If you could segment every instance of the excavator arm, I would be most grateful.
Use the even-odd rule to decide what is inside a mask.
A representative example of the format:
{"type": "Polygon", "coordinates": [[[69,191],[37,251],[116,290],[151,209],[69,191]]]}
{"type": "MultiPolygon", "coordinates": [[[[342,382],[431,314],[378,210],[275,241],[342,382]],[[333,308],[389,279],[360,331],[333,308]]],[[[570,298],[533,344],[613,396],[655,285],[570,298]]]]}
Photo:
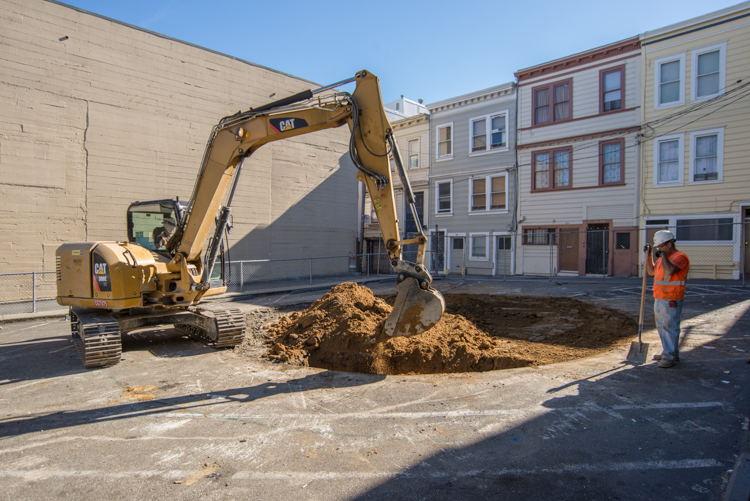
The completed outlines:
{"type": "Polygon", "coordinates": [[[357,179],[364,182],[374,206],[391,265],[397,273],[397,295],[393,312],[385,322],[385,333],[390,336],[413,335],[429,329],[440,319],[445,308],[443,296],[431,287],[432,278],[423,264],[427,239],[418,223],[419,235],[414,239],[400,240],[388,155],[394,157],[410,208],[418,221],[413,195],[382,101],[378,78],[366,71],[361,71],[352,79],[313,91],[306,91],[269,104],[224,118],[214,128],[209,139],[200,170],[187,212],[167,246],[173,257],[167,268],[182,274],[182,287],[205,293],[209,287],[209,278],[224,231],[229,220],[231,203],[243,161],[264,144],[274,141],[348,124],[351,132],[349,150],[351,158],[358,170],[357,179]],[[402,260],[403,245],[418,243],[416,264],[402,260]],[[353,80],[357,83],[354,93],[336,92],[331,89],[353,80]],[[212,226],[215,231],[209,240],[212,226]]]}

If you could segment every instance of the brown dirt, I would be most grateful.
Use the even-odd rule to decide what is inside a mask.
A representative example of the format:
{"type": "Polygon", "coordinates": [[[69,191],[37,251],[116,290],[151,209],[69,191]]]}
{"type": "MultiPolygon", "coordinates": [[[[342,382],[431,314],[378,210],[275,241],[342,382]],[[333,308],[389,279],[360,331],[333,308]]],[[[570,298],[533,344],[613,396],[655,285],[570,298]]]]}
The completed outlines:
{"type": "Polygon", "coordinates": [[[440,321],[429,331],[409,337],[388,338],[383,332],[383,323],[393,308],[383,299],[375,297],[369,289],[352,283],[344,283],[337,286],[305,310],[280,317],[275,323],[266,326],[268,352],[263,355],[272,360],[333,370],[379,374],[421,374],[481,371],[540,365],[580,358],[607,351],[630,340],[637,331],[637,322],[619,312],[570,298],[460,294],[446,294],[446,311],[440,321]]]}

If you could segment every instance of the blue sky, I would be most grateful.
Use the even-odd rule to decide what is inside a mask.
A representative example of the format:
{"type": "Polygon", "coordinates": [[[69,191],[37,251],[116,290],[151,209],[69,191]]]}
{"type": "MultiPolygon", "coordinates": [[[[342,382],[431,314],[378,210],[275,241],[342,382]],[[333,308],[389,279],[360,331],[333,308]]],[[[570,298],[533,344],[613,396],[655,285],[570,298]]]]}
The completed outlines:
{"type": "Polygon", "coordinates": [[[469,2],[454,0],[307,1],[203,0],[67,0],[66,4],[319,83],[328,84],[348,78],[366,68],[380,77],[384,102],[394,101],[402,95],[413,100],[421,98],[430,103],[513,81],[515,71],[621,40],[671,24],[737,4],[735,0],[632,0],[628,2],[603,2],[599,0],[573,0],[564,4],[547,0],[519,2],[476,0],[469,2]]]}

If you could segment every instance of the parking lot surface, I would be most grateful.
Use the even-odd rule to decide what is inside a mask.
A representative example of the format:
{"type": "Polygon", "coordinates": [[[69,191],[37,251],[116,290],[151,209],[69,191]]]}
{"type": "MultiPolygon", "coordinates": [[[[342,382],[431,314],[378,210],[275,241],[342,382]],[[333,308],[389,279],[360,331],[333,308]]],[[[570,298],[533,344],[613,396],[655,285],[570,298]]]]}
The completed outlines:
{"type": "MultiPolygon", "coordinates": [[[[689,286],[684,310],[681,361],[672,369],[659,369],[653,361],[637,366],[625,363],[626,347],[592,358],[540,367],[465,374],[402,376],[365,375],[278,364],[228,350],[214,351],[167,328],[124,336],[122,362],[103,370],[83,370],[70,340],[69,323],[61,317],[3,324],[0,333],[0,492],[9,499],[356,499],[651,499],[720,500],[738,455],[750,447],[750,290],[709,283],[689,286]]],[[[443,292],[559,295],[602,303],[637,317],[641,281],[578,282],[510,281],[465,277],[434,282],[443,292]]],[[[325,294],[325,289],[251,297],[234,297],[232,302],[246,311],[310,302],[325,294]]],[[[649,313],[644,341],[650,343],[650,355],[659,352],[660,344],[649,313]]],[[[368,284],[377,293],[393,292],[393,282],[368,284]]]]}

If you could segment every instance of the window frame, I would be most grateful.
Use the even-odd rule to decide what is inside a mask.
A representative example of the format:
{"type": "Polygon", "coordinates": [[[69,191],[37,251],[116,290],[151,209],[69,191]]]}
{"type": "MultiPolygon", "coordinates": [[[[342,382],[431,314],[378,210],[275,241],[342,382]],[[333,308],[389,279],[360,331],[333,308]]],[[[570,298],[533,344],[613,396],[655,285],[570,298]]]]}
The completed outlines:
{"type": "Polygon", "coordinates": [[[570,146],[560,148],[556,148],[547,150],[537,150],[531,152],[531,192],[534,193],[556,191],[561,191],[573,189],[573,148],[570,146]],[[567,186],[559,187],[554,187],[554,154],[561,151],[567,151],[569,156],[569,183],[567,186]],[[536,156],[539,154],[549,154],[550,158],[549,165],[549,181],[550,187],[546,188],[536,188],[535,182],[536,180],[536,156]]]}
{"type": "Polygon", "coordinates": [[[500,152],[507,152],[510,148],[508,124],[508,118],[509,112],[506,110],[500,112],[489,114],[482,116],[474,117],[469,119],[469,142],[468,149],[470,157],[483,155],[500,152]],[[505,145],[497,148],[492,148],[492,119],[498,117],[503,117],[505,124],[504,134],[506,135],[505,145]],[[473,145],[474,133],[473,128],[474,122],[485,120],[485,129],[487,138],[485,150],[473,151],[473,145]]]}
{"type": "Polygon", "coordinates": [[[742,232],[738,227],[741,222],[738,214],[722,213],[704,214],[688,214],[665,216],[653,216],[645,218],[645,223],[642,235],[645,238],[649,229],[656,227],[660,229],[668,228],[673,234],[677,235],[677,222],[685,220],[695,220],[732,219],[733,231],[733,236],[732,240],[678,240],[677,243],[678,248],[682,245],[693,247],[702,246],[721,246],[732,247],[742,242],[742,232]],[[666,224],[649,224],[650,221],[661,221],[662,219],[669,222],[666,224]]]}
{"type": "Polygon", "coordinates": [[[436,161],[440,161],[449,160],[453,158],[455,153],[454,142],[454,130],[453,122],[450,122],[442,124],[436,126],[436,161]],[[451,153],[444,155],[440,156],[440,131],[446,127],[450,127],[450,137],[449,141],[451,153]]]}
{"type": "Polygon", "coordinates": [[[449,179],[447,180],[441,180],[435,181],[435,213],[436,217],[453,216],[453,179],[449,179]],[[440,212],[440,199],[439,186],[442,184],[449,184],[450,188],[450,210],[448,211],[440,212]]]}
{"type": "Polygon", "coordinates": [[[541,246],[557,245],[557,234],[560,229],[556,227],[540,226],[533,226],[531,227],[523,227],[521,237],[522,245],[528,245],[541,246]],[[545,242],[539,242],[529,241],[528,237],[530,232],[534,232],[536,230],[547,230],[543,232],[545,242]],[[552,235],[552,242],[550,242],[550,235],[552,235]]]}
{"type": "Polygon", "coordinates": [[[508,213],[509,200],[508,187],[509,177],[507,171],[498,173],[490,174],[483,176],[473,176],[469,178],[468,215],[508,213]],[[492,190],[491,192],[492,179],[497,178],[498,177],[505,177],[504,189],[505,197],[505,208],[501,209],[491,209],[491,200],[492,190]],[[473,210],[474,182],[476,179],[485,179],[485,197],[486,203],[484,209],[473,210]]]}
{"type": "Polygon", "coordinates": [[[691,51],[691,102],[698,102],[712,99],[724,95],[726,87],[726,42],[722,42],[715,44],[695,49],[691,51]],[[699,97],[697,95],[697,85],[698,57],[703,54],[716,51],[719,50],[719,88],[716,93],[699,97]]]}
{"type": "Polygon", "coordinates": [[[416,138],[407,140],[407,146],[408,170],[419,169],[420,143],[420,138],[416,138]],[[412,168],[411,161],[412,156],[416,156],[416,166],[412,168]],[[416,142],[416,151],[415,154],[412,150],[412,144],[416,142]]]}
{"type": "Polygon", "coordinates": [[[690,146],[689,185],[697,185],[723,183],[724,140],[724,127],[692,131],[690,134],[690,146]],[[695,170],[695,165],[697,158],[695,147],[696,147],[697,137],[713,135],[717,135],[717,174],[718,176],[716,180],[710,180],[698,181],[694,180],[695,170]]]}
{"type": "Polygon", "coordinates": [[[684,185],[684,146],[685,134],[682,133],[660,137],[654,140],[654,148],[653,167],[654,171],[653,184],[654,187],[667,187],[680,186],[684,185]],[[670,182],[659,182],[659,146],[661,142],[671,141],[673,140],[678,140],[678,181],[670,182]]]}
{"type": "Polygon", "coordinates": [[[490,232],[473,232],[469,234],[469,261],[484,261],[488,262],[490,259],[489,245],[490,241],[490,232]],[[474,239],[477,237],[484,237],[485,241],[485,256],[474,256],[474,239]]]}
{"type": "Polygon", "coordinates": [[[686,52],[662,57],[654,60],[655,74],[654,79],[655,83],[654,98],[654,110],[669,108],[684,105],[686,97],[685,94],[686,52]],[[661,104],[661,65],[675,61],[680,61],[680,97],[677,101],[661,104]]]}
{"type": "Polygon", "coordinates": [[[573,119],[573,77],[567,79],[561,80],[538,86],[532,87],[531,94],[531,127],[539,127],[552,125],[569,121],[573,119]],[[569,117],[562,119],[555,119],[554,108],[554,88],[557,86],[567,84],[569,85],[569,117]],[[545,122],[539,123],[536,122],[536,94],[538,90],[546,89],[548,89],[549,102],[551,119],[545,122]]]}
{"type": "Polygon", "coordinates": [[[599,186],[620,186],[625,185],[625,138],[618,138],[616,139],[605,140],[599,142],[599,186]],[[620,180],[616,182],[604,182],[604,147],[612,144],[620,144],[620,180]]]}
{"type": "Polygon", "coordinates": [[[626,69],[626,64],[621,64],[621,65],[609,67],[605,69],[600,70],[599,75],[599,114],[607,114],[620,112],[626,109],[625,79],[626,69]],[[620,109],[604,111],[604,96],[605,92],[604,87],[605,74],[616,72],[614,71],[620,71],[620,82],[621,104],[620,109]]]}

